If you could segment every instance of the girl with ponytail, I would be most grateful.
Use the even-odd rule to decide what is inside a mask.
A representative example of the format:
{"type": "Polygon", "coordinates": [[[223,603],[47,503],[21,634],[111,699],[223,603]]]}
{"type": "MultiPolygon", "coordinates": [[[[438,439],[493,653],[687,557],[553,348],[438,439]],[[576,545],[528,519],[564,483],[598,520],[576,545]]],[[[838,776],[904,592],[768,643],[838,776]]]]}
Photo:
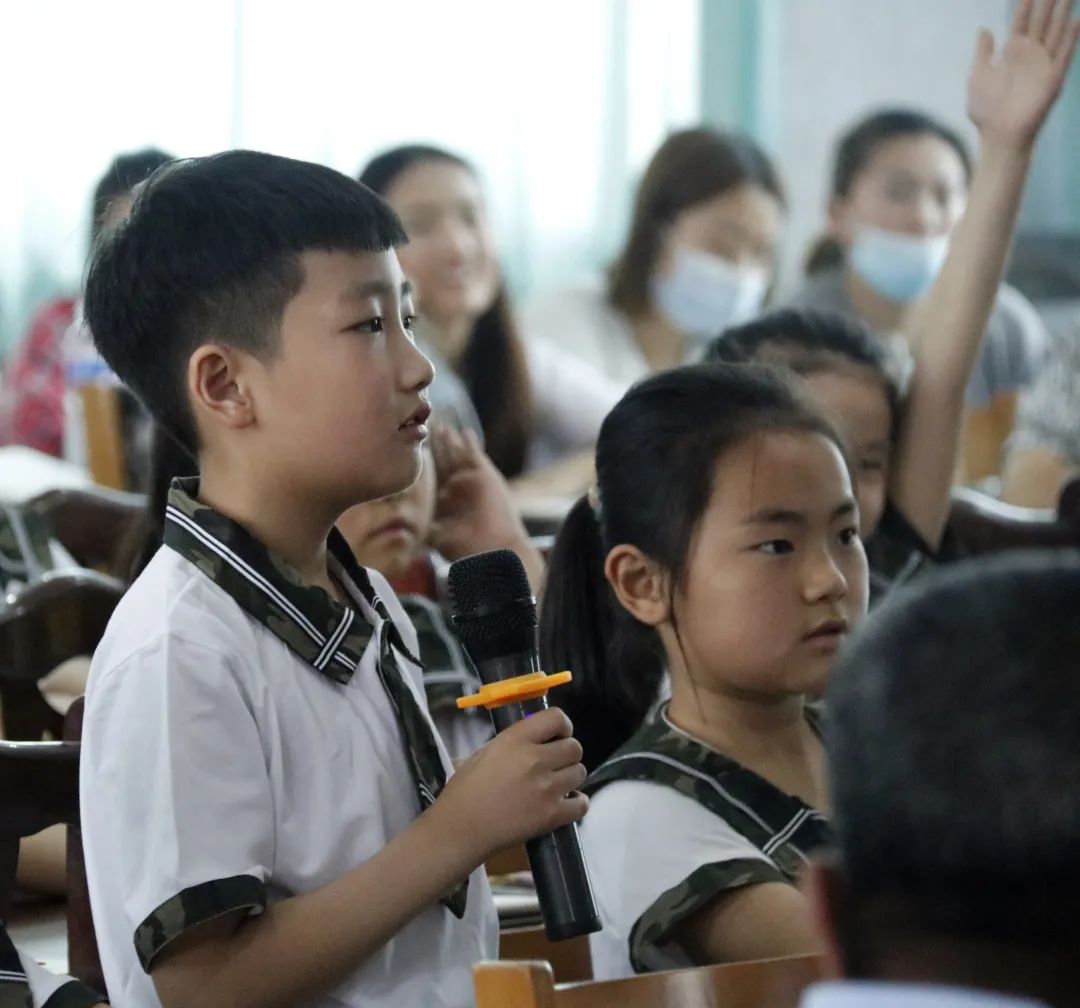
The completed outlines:
{"type": "Polygon", "coordinates": [[[702,962],[757,958],[815,951],[808,912],[794,883],[804,856],[824,840],[821,740],[808,699],[819,695],[837,647],[866,610],[867,572],[851,478],[839,437],[817,408],[778,372],[749,365],[714,364],[681,368],[648,378],[631,389],[603,422],[596,451],[596,491],[577,503],[555,542],[541,622],[541,653],[546,668],[572,668],[577,691],[558,699],[570,715],[593,773],[586,789],[594,796],[582,833],[605,930],[592,938],[593,966],[599,978],[702,962]],[[671,700],[647,718],[668,679],[671,700]]]}

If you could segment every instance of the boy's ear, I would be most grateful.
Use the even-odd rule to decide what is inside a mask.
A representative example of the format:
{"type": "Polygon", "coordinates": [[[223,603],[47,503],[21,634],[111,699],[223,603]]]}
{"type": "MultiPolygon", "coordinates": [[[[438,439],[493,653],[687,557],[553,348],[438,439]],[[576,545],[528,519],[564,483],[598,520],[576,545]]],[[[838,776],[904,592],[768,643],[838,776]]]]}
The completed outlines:
{"type": "Polygon", "coordinates": [[[670,611],[669,575],[660,566],[636,547],[624,543],[612,548],[605,560],[604,573],[619,602],[634,618],[648,626],[657,626],[669,619],[670,611]]]}
{"type": "Polygon", "coordinates": [[[254,402],[242,366],[244,356],[234,349],[213,344],[205,344],[198,347],[191,356],[188,364],[187,383],[194,413],[207,421],[216,422],[230,428],[240,429],[251,425],[255,417],[254,402]]]}
{"type": "Polygon", "coordinates": [[[803,877],[800,886],[809,903],[814,925],[824,950],[825,975],[831,979],[845,976],[844,930],[842,922],[847,909],[842,871],[832,860],[823,857],[813,859],[803,877]]]}

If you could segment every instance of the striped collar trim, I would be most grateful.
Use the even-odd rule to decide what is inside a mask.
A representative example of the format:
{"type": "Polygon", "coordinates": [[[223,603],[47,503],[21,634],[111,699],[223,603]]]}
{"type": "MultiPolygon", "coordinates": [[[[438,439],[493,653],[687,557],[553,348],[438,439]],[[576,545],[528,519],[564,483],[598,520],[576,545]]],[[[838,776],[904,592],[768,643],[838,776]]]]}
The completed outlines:
{"type": "MultiPolygon", "coordinates": [[[[248,615],[275,635],[312,668],[336,682],[349,683],[377,630],[361,611],[341,604],[321,588],[305,584],[293,567],[274,554],[236,522],[198,501],[198,479],[174,479],[169,495],[164,528],[164,543],[194,564],[199,570],[227,592],[248,615]]],[[[335,578],[355,588],[381,622],[378,632],[388,634],[390,643],[409,659],[416,661],[407,649],[365,569],[359,565],[341,534],[333,528],[327,541],[328,567],[335,578]]]]}

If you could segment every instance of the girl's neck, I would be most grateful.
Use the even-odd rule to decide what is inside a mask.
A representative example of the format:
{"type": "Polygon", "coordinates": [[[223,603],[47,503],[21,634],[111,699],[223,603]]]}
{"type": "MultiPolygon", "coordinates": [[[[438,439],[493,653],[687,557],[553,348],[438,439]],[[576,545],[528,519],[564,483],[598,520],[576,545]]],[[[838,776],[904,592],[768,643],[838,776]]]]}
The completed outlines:
{"type": "Polygon", "coordinates": [[[844,275],[845,288],[853,308],[859,317],[875,332],[885,334],[893,332],[899,329],[907,309],[906,305],[884,298],[852,270],[847,268],[844,275]]]}
{"type": "Polygon", "coordinates": [[[654,309],[649,308],[643,313],[630,319],[630,326],[636,342],[651,371],[655,372],[679,366],[684,362],[687,351],[687,338],[685,334],[654,309]]]}
{"type": "Polygon", "coordinates": [[[823,811],[826,806],[822,743],[806,719],[805,702],[803,696],[765,697],[692,687],[688,684],[673,684],[673,694],[667,710],[668,717],[674,726],[746,767],[784,792],[795,795],[812,807],[823,811]]]}

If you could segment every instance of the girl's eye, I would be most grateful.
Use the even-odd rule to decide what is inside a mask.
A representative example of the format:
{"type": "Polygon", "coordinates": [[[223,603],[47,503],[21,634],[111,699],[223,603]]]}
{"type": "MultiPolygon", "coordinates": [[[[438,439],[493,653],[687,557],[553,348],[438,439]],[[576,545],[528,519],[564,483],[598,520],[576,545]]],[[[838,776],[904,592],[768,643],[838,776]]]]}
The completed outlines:
{"type": "Polygon", "coordinates": [[[859,540],[859,532],[857,527],[852,526],[843,530],[840,534],[840,540],[843,545],[848,546],[856,544],[859,540]]]}
{"type": "Polygon", "coordinates": [[[789,540],[781,539],[776,539],[762,543],[755,547],[760,552],[774,556],[790,554],[794,551],[794,546],[789,540]]]}
{"type": "Polygon", "coordinates": [[[384,320],[382,316],[378,316],[361,322],[356,323],[351,329],[358,331],[374,333],[379,333],[383,331],[384,327],[384,320]]]}

